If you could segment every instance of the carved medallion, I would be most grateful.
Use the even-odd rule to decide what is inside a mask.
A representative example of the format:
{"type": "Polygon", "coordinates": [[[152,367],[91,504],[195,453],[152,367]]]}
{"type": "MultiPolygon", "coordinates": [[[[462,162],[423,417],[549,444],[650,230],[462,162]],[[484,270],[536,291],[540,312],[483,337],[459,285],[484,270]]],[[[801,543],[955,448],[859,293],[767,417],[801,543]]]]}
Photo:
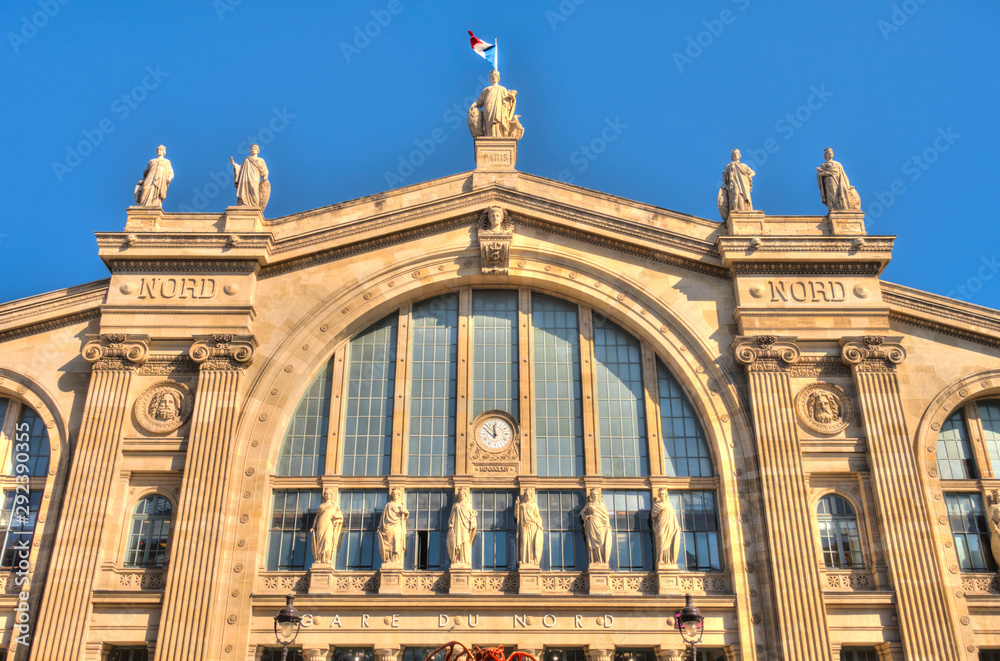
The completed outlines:
{"type": "Polygon", "coordinates": [[[796,397],[796,410],[801,421],[810,429],[818,433],[830,435],[841,432],[849,426],[853,416],[853,405],[847,393],[841,388],[830,383],[818,382],[809,385],[800,390],[796,397]]]}
{"type": "Polygon", "coordinates": [[[185,385],[169,380],[165,380],[156,383],[145,390],[136,400],[134,411],[138,423],[145,431],[156,434],[166,434],[179,428],[190,418],[193,408],[193,396],[185,385]]]}
{"type": "Polygon", "coordinates": [[[483,412],[473,421],[471,434],[469,438],[469,455],[475,467],[476,472],[480,474],[505,474],[516,475],[518,471],[520,440],[519,428],[516,420],[506,412],[498,410],[483,412]]]}

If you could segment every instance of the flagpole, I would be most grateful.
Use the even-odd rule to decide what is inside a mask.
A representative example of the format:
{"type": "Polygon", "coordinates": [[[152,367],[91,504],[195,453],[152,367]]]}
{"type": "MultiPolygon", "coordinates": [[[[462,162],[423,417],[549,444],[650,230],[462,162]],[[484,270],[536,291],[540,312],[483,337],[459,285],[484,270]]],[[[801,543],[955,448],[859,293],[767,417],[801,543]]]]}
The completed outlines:
{"type": "Polygon", "coordinates": [[[498,41],[495,36],[495,47],[494,66],[494,70],[498,72],[499,52],[498,45],[498,41]]]}

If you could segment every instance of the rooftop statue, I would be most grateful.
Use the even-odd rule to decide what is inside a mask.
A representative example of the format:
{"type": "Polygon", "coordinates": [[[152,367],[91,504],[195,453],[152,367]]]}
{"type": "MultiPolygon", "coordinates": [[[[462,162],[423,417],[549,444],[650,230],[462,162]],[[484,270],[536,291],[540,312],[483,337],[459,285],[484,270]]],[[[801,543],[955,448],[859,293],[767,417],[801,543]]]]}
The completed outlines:
{"type": "Polygon", "coordinates": [[[490,73],[491,85],[484,88],[479,97],[469,108],[468,121],[470,132],[474,138],[483,137],[503,137],[518,140],[522,137],[524,130],[519,121],[520,115],[514,115],[517,91],[509,90],[499,84],[499,72],[493,69],[490,73]]]}
{"type": "Polygon", "coordinates": [[[264,160],[258,156],[260,149],[258,145],[252,144],[250,154],[241,165],[237,166],[233,158],[230,159],[234,172],[234,185],[237,190],[238,205],[256,207],[262,211],[266,208],[270,195],[270,184],[268,180],[268,171],[264,160]]]}
{"type": "Polygon", "coordinates": [[[162,207],[162,203],[166,196],[168,187],[174,177],[174,173],[170,161],[165,158],[166,148],[161,144],[157,149],[157,157],[149,161],[143,173],[142,178],[137,184],[134,190],[136,206],[162,207]]]}
{"type": "Polygon", "coordinates": [[[740,162],[740,152],[738,148],[731,151],[732,162],[725,167],[723,173],[723,183],[718,196],[718,203],[720,214],[727,222],[731,211],[749,211],[753,210],[751,194],[753,184],[752,179],[756,174],[750,167],[740,162]]]}
{"type": "Polygon", "coordinates": [[[842,165],[833,159],[834,153],[832,148],[827,148],[824,153],[826,162],[817,168],[817,179],[821,194],[822,202],[827,206],[829,211],[861,211],[861,205],[859,196],[855,188],[851,186],[842,165]]]}

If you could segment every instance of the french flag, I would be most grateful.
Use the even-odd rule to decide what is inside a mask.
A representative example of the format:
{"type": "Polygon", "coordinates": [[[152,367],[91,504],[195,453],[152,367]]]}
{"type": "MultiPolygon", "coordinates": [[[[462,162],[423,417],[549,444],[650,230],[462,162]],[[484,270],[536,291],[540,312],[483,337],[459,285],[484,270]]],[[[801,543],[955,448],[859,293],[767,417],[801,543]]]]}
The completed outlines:
{"type": "Polygon", "coordinates": [[[469,31],[471,48],[479,55],[492,64],[497,69],[497,60],[496,62],[497,49],[495,44],[489,44],[476,37],[470,29],[469,31]]]}

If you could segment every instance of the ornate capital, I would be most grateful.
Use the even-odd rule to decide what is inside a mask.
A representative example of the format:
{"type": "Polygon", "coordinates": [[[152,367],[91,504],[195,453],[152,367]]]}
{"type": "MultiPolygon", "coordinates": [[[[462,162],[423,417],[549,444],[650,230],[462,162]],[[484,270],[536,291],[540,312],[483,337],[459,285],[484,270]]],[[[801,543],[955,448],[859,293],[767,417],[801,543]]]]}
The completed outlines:
{"type": "Polygon", "coordinates": [[[597,649],[590,647],[588,647],[585,652],[587,661],[612,661],[614,656],[614,649],[597,649]]]}
{"type": "Polygon", "coordinates": [[[386,647],[378,647],[374,650],[376,661],[396,661],[401,650],[400,646],[392,647],[386,647]]]}
{"type": "Polygon", "coordinates": [[[195,341],[188,352],[194,362],[199,365],[201,370],[241,370],[250,364],[257,344],[256,340],[252,335],[236,336],[232,334],[217,334],[205,336],[195,336],[195,341]]]}
{"type": "Polygon", "coordinates": [[[747,366],[748,371],[768,372],[785,371],[800,359],[800,351],[795,343],[796,337],[782,337],[771,335],[762,335],[751,338],[747,337],[738,337],[734,339],[732,346],[737,362],[747,366]]]}
{"type": "Polygon", "coordinates": [[[145,362],[149,354],[149,336],[144,334],[134,335],[127,335],[123,333],[112,333],[97,335],[88,335],[88,343],[83,347],[82,354],[83,358],[92,364],[94,370],[134,370],[145,362]]]}
{"type": "Polygon", "coordinates": [[[857,371],[868,372],[892,372],[906,359],[906,351],[899,342],[903,339],[901,336],[889,337],[871,335],[862,337],[845,337],[840,340],[842,351],[841,358],[843,362],[857,371]]]}
{"type": "Polygon", "coordinates": [[[479,243],[481,250],[481,267],[483,275],[506,275],[509,270],[510,249],[514,232],[514,228],[508,212],[500,206],[491,206],[483,211],[478,221],[477,231],[479,243]]]}

